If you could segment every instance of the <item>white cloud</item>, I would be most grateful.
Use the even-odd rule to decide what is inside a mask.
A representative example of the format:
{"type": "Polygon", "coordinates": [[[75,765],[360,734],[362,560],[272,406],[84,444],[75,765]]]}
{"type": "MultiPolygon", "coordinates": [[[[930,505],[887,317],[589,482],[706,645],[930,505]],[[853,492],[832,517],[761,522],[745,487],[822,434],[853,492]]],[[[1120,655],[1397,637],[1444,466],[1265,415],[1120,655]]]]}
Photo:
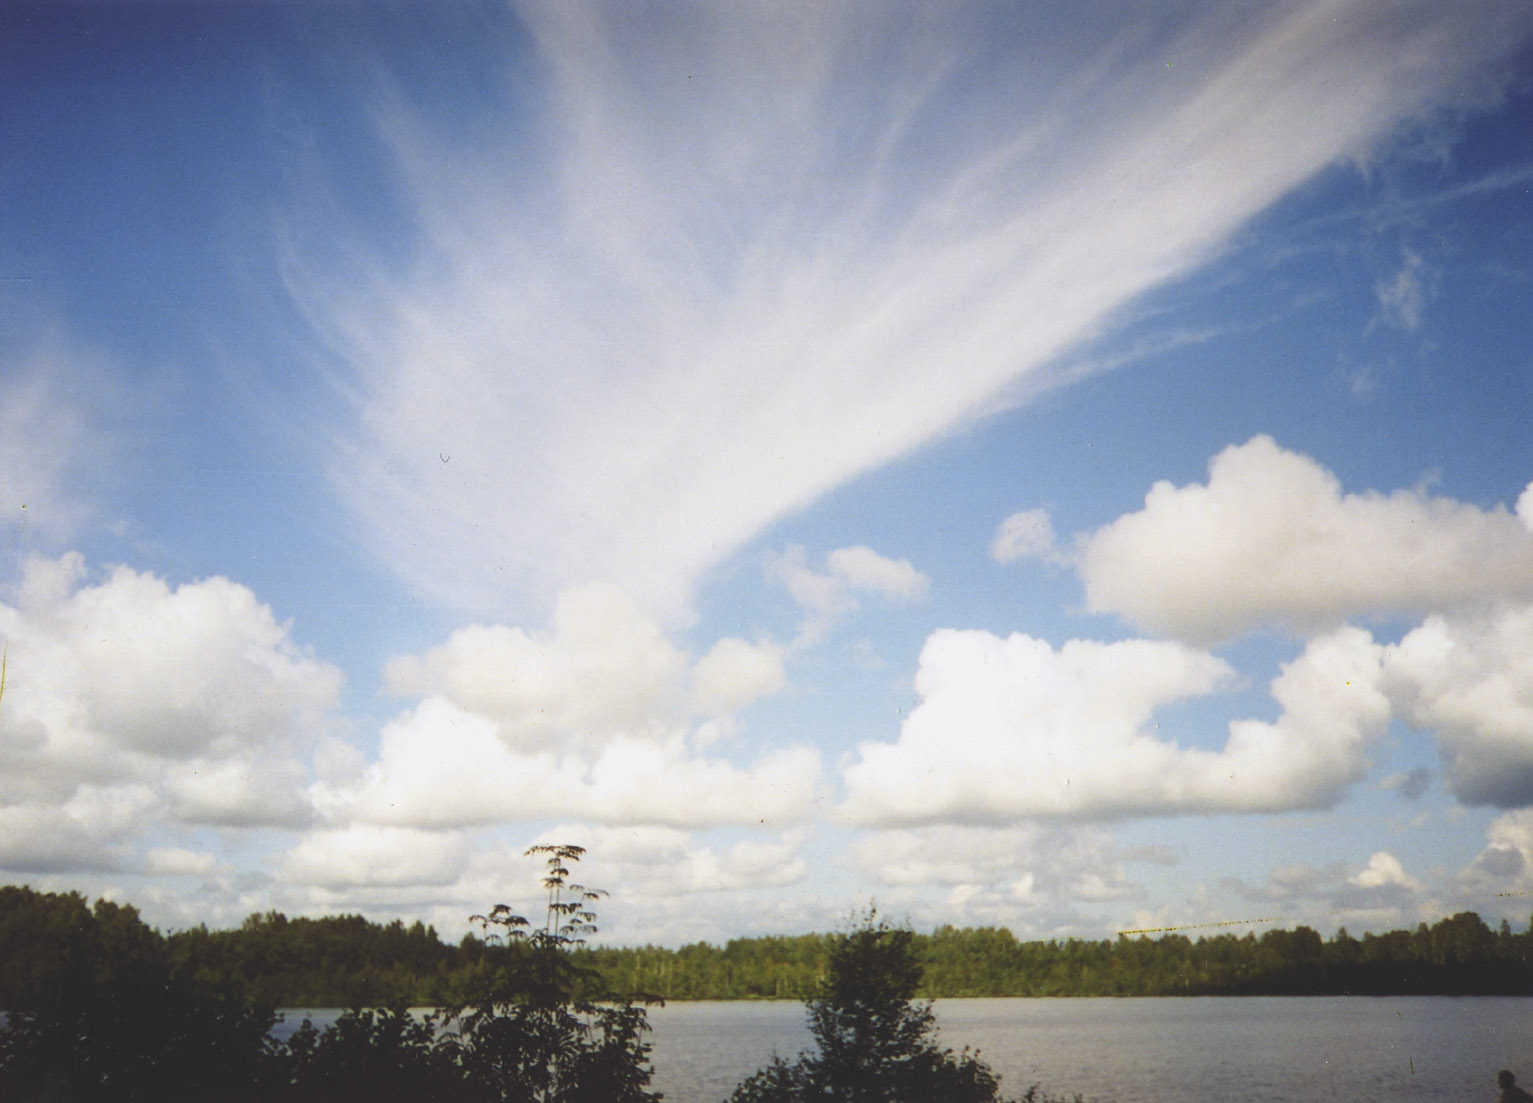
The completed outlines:
{"type": "Polygon", "coordinates": [[[314,816],[305,792],[308,781],[308,768],[297,747],[288,751],[267,747],[220,758],[203,757],[174,763],[166,767],[163,785],[174,818],[185,823],[237,827],[256,827],[266,825],[300,826],[314,816]]]}
{"type": "Polygon", "coordinates": [[[381,886],[449,885],[458,880],[468,867],[469,841],[462,833],[420,831],[406,828],[351,825],[343,828],[310,833],[282,856],[278,864],[279,876],[294,884],[338,888],[381,886]]]}
{"type": "Polygon", "coordinates": [[[1349,629],[1313,640],[1271,685],[1283,712],[1276,722],[1235,721],[1222,751],[1181,746],[1160,736],[1152,720],[1158,708],[1221,688],[1232,680],[1231,668],[1212,655],[1174,643],[1134,640],[1112,643],[1072,640],[1059,649],[1018,633],[1004,640],[983,632],[942,630],[927,639],[915,687],[922,698],[893,744],[865,743],[845,773],[847,815],[874,824],[962,823],[995,824],[1033,817],[1158,815],[1214,811],[1274,811],[1330,805],[1367,770],[1367,749],[1387,723],[1390,705],[1381,691],[1380,650],[1365,631],[1349,629]]]}
{"type": "Polygon", "coordinates": [[[697,660],[681,650],[619,590],[601,585],[562,594],[552,631],[534,632],[503,626],[463,628],[424,656],[395,658],[388,666],[385,680],[394,692],[422,697],[416,706],[384,725],[374,763],[345,763],[314,785],[311,799],[332,822],[359,821],[438,828],[577,816],[605,823],[688,825],[783,823],[803,819],[821,787],[819,754],[803,746],[759,749],[743,762],[703,751],[729,731],[730,712],[783,687],[783,648],[726,637],[697,660]]]}
{"type": "Polygon", "coordinates": [[[804,547],[792,545],[768,561],[768,572],[783,584],[791,596],[806,612],[806,619],[800,630],[799,644],[811,643],[838,618],[859,608],[858,593],[870,593],[897,600],[913,600],[926,595],[930,580],[907,560],[890,559],[865,546],[839,548],[827,554],[823,571],[809,566],[804,547]]]}
{"type": "Polygon", "coordinates": [[[500,737],[528,750],[597,745],[617,735],[643,736],[667,731],[682,703],[681,686],[689,660],[627,596],[615,587],[602,585],[575,588],[560,595],[551,633],[538,634],[507,626],[474,626],[456,631],[445,644],[420,657],[395,658],[386,668],[385,679],[392,693],[414,696],[434,694],[496,722],[500,737]]]}
{"type": "Polygon", "coordinates": [[[771,890],[802,881],[809,868],[799,849],[803,840],[799,833],[769,837],[747,837],[725,845],[700,844],[692,834],[675,828],[656,826],[623,827],[584,824],[566,825],[541,833],[538,840],[545,843],[579,838],[588,851],[581,876],[620,896],[640,900],[732,892],[747,889],[771,890]]]}
{"type": "Polygon", "coordinates": [[[1344,494],[1334,476],[1310,458],[1283,449],[1266,436],[1224,450],[1210,462],[1208,483],[1177,487],[1161,481],[1146,496],[1144,510],[1124,516],[1083,539],[1078,549],[1078,565],[1091,611],[1116,613],[1140,629],[1198,642],[1231,638],[1260,625],[1280,623],[1308,633],[1365,614],[1423,612],[1475,605],[1512,597],[1533,598],[1533,534],[1504,508],[1486,509],[1417,491],[1344,494]]]}
{"type": "Polygon", "coordinates": [[[150,787],[141,784],[127,783],[111,785],[82,784],[65,800],[58,802],[0,802],[0,869],[30,872],[115,869],[126,863],[127,841],[142,829],[146,816],[153,813],[158,802],[150,787]]]}
{"type": "Polygon", "coordinates": [[[677,945],[705,939],[718,944],[742,934],[828,929],[844,914],[845,902],[837,899],[832,906],[802,891],[811,865],[804,853],[805,835],[797,830],[781,834],[750,833],[738,839],[711,839],[666,827],[615,827],[586,824],[566,824],[540,834],[539,842],[578,840],[589,849],[578,871],[581,882],[610,892],[597,906],[602,940],[629,945],[651,943],[677,945]]]}
{"type": "MultiPolygon", "coordinates": [[[[685,609],[695,579],[773,522],[834,488],[1047,383],[1037,372],[1135,296],[1200,264],[1245,221],[1327,165],[1358,155],[1402,121],[1452,100],[1463,79],[1515,48],[1530,28],[1525,6],[1317,0],[1202,18],[1201,8],[1161,12],[1132,28],[1079,15],[1040,63],[1031,36],[993,27],[994,10],[824,4],[811,13],[764,3],[715,10],[534,3],[522,10],[547,74],[542,146],[442,152],[399,112],[384,126],[417,209],[418,267],[383,266],[367,281],[295,251],[288,271],[294,297],[351,373],[358,413],[334,477],[384,561],[428,592],[492,614],[590,578],[614,579],[652,611],[685,609]]],[[[337,220],[309,227],[290,214],[291,240],[327,243],[337,220]]]]}
{"type": "Polygon", "coordinates": [[[779,692],[787,682],[784,666],[785,649],[771,642],[753,643],[736,638],[718,640],[693,666],[691,699],[693,711],[711,716],[732,714],[752,702],[779,692]]]}
{"type": "Polygon", "coordinates": [[[1307,864],[1280,866],[1270,871],[1264,884],[1253,886],[1229,877],[1223,885],[1243,898],[1264,908],[1268,917],[1290,927],[1304,922],[1325,932],[1339,925],[1352,926],[1354,935],[1359,929],[1378,931],[1407,927],[1421,920],[1434,921],[1442,917],[1444,906],[1431,887],[1408,872],[1399,858],[1387,851],[1375,851],[1360,868],[1339,860],[1317,867],[1307,864]]]}
{"type": "Polygon", "coordinates": [[[608,747],[592,766],[590,798],[579,805],[585,815],[614,822],[678,824],[696,826],[763,823],[770,825],[798,822],[810,814],[812,803],[822,794],[819,753],[801,746],[767,752],[743,766],[698,756],[681,756],[665,748],[636,744],[608,747]]]}
{"type": "Polygon", "coordinates": [[[1055,535],[1050,516],[1046,510],[1032,509],[1012,514],[1001,523],[990,546],[991,555],[997,562],[1006,563],[1028,558],[1049,559],[1055,555],[1055,535]]]}
{"type": "Polygon", "coordinates": [[[1515,807],[1533,804],[1533,605],[1522,605],[1471,616],[1432,616],[1385,652],[1391,692],[1404,719],[1434,734],[1444,757],[1446,778],[1455,795],[1465,803],[1515,807]]]}
{"type": "Polygon", "coordinates": [[[174,847],[150,849],[145,856],[144,872],[153,876],[183,876],[208,877],[226,868],[213,854],[174,847]]]}
{"type": "Polygon", "coordinates": [[[331,722],[342,680],[336,668],[307,656],[248,589],[218,577],[173,587],[152,575],[118,567],[91,582],[79,555],[27,561],[12,605],[0,603],[0,632],[7,644],[6,684],[0,718],[0,809],[16,824],[43,816],[36,831],[89,864],[92,846],[100,847],[101,861],[116,864],[127,841],[178,824],[300,824],[307,818],[305,757],[331,722]],[[102,815],[127,803],[133,815],[102,815]]]}
{"type": "Polygon", "coordinates": [[[1018,824],[1001,827],[939,825],[913,829],[872,830],[859,836],[849,845],[844,862],[867,877],[875,885],[879,901],[909,910],[916,924],[1002,925],[1022,937],[1039,936],[1080,923],[1080,906],[1121,901],[1143,893],[1131,880],[1126,866],[1133,856],[1119,847],[1108,832],[1094,827],[1018,824]]]}
{"type": "Polygon", "coordinates": [[[124,442],[105,411],[123,408],[128,402],[101,367],[100,357],[56,336],[42,338],[19,352],[14,334],[0,354],[0,526],[17,526],[26,548],[35,534],[50,542],[67,540],[99,504],[91,498],[118,468],[124,442]]]}
{"type": "Polygon", "coordinates": [[[1498,816],[1487,828],[1485,848],[1460,875],[1460,883],[1466,890],[1483,894],[1525,892],[1533,890],[1533,809],[1521,809],[1498,816]]]}
{"type": "Polygon", "coordinates": [[[616,738],[597,748],[526,751],[502,739],[495,721],[460,709],[441,698],[430,698],[390,723],[382,731],[378,756],[357,782],[316,784],[313,802],[332,819],[441,828],[576,815],[604,823],[696,826],[793,822],[804,818],[821,787],[818,753],[802,746],[766,751],[743,766],[690,751],[681,732],[665,741],[616,738]]]}
{"type": "Polygon", "coordinates": [[[1412,893],[1420,892],[1424,888],[1420,881],[1406,873],[1399,859],[1386,851],[1379,851],[1372,855],[1364,869],[1349,879],[1351,884],[1363,889],[1376,890],[1397,888],[1412,893]]]}
{"type": "Polygon", "coordinates": [[[1387,678],[1380,684],[1393,713],[1434,736],[1442,752],[1449,789],[1465,803],[1517,808],[1533,800],[1533,602],[1533,538],[1526,523],[1526,493],[1513,514],[1501,506],[1485,509],[1418,490],[1346,495],[1333,475],[1314,461],[1259,437],[1221,452],[1210,463],[1207,484],[1179,487],[1159,482],[1146,497],[1144,510],[1122,517],[1080,541],[1076,557],[1090,609],[1118,614],[1142,628],[1189,640],[1222,639],[1274,622],[1310,633],[1357,616],[1423,612],[1425,620],[1381,653],[1387,678]]]}
{"type": "Polygon", "coordinates": [[[1408,248],[1403,254],[1401,266],[1390,280],[1381,283],[1374,288],[1380,304],[1382,320],[1409,331],[1420,328],[1423,311],[1431,295],[1431,274],[1422,258],[1408,248]]]}
{"type": "Polygon", "coordinates": [[[930,581],[907,560],[894,560],[883,556],[864,545],[836,549],[828,553],[826,562],[831,576],[841,581],[847,588],[907,600],[924,596],[930,581]]]}
{"type": "Polygon", "coordinates": [[[529,843],[577,843],[588,853],[573,869],[572,881],[608,894],[595,903],[599,933],[593,941],[631,945],[654,943],[673,945],[704,938],[718,942],[745,932],[778,933],[831,927],[844,913],[844,901],[818,905],[784,889],[802,883],[808,870],[802,832],[753,832],[722,840],[664,826],[613,826],[588,822],[562,821],[513,845],[498,833],[383,831],[359,826],[313,833],[280,857],[275,865],[284,881],[273,890],[285,907],[310,914],[360,908],[381,916],[418,915],[451,938],[470,927],[466,920],[500,902],[534,922],[542,920],[546,894],[540,882],[544,869],[538,856],[523,853],[529,843]]]}

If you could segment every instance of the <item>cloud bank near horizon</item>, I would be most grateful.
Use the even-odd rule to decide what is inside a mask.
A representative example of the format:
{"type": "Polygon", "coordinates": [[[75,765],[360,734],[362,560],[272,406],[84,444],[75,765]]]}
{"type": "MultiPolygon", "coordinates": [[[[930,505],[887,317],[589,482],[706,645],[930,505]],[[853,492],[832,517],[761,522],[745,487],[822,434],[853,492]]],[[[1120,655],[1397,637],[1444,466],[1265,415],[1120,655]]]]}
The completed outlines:
{"type": "MultiPolygon", "coordinates": [[[[725,911],[775,886],[802,882],[815,833],[858,824],[843,860],[917,909],[933,906],[912,887],[936,884],[971,915],[1049,914],[1064,893],[1077,901],[1133,899],[1135,864],[1163,858],[1119,849],[1095,825],[1191,814],[1276,813],[1331,807],[1365,781],[1386,725],[1397,719],[1430,734],[1441,752],[1443,782],[1460,804],[1508,810],[1492,824],[1485,851],[1458,876],[1467,891],[1524,860],[1527,809],[1533,806],[1533,755],[1524,736],[1533,713],[1533,607],[1493,577],[1467,596],[1453,571],[1420,579],[1411,600],[1433,610],[1391,642],[1347,622],[1376,608],[1374,591],[1341,589],[1324,620],[1269,686],[1276,720],[1232,719],[1220,747],[1199,733],[1162,730],[1162,710],[1239,689],[1240,672],[1196,642],[1146,638],[1062,641],[943,628],[928,636],[913,686],[920,702],[889,742],[866,742],[828,767],[826,748],[760,743],[735,715],[792,689],[792,667],[818,645],[813,635],[787,643],[726,637],[689,652],[616,586],[567,591],[550,629],[477,624],[387,664],[384,688],[408,703],[381,727],[373,754],[337,728],[340,671],[302,652],[248,589],[218,577],[177,587],[120,566],[92,578],[78,555],[34,560],[0,620],[15,665],[0,714],[0,859],[7,868],[158,876],[234,886],[231,867],[197,843],[208,828],[232,837],[284,831],[291,840],[264,862],[270,886],[304,907],[361,902],[450,910],[491,884],[494,863],[515,857],[494,833],[505,825],[577,820],[582,839],[599,838],[613,878],[647,892],[664,876],[644,854],[670,855],[685,874],[657,904],[656,923],[687,921],[686,895],[711,892],[725,911]],[[934,879],[927,872],[955,839],[974,851],[974,862],[934,879]],[[1056,858],[1078,854],[1074,875],[1056,858]]],[[[1426,548],[1458,548],[1463,527],[1502,534],[1508,560],[1533,550],[1533,533],[1506,507],[1479,508],[1416,491],[1349,496],[1318,463],[1260,437],[1212,458],[1208,485],[1151,488],[1144,512],[1127,514],[1076,540],[1074,565],[1088,585],[1093,543],[1157,516],[1139,538],[1177,541],[1175,500],[1203,501],[1232,467],[1280,493],[1285,471],[1326,492],[1314,525],[1293,531],[1279,553],[1294,564],[1321,563],[1334,545],[1435,561],[1426,548]],[[1375,541],[1380,509],[1414,525],[1414,544],[1375,541]]],[[[931,584],[912,564],[860,546],[829,551],[821,574],[796,547],[762,567],[806,613],[848,615],[844,586],[909,598],[931,584]]],[[[1221,565],[1272,552],[1268,529],[1239,510],[1219,510],[1179,531],[1200,533],[1205,587],[1187,589],[1155,554],[1135,555],[1134,594],[1187,607],[1232,608],[1221,565]]],[[[1387,853],[1360,871],[1312,871],[1240,890],[1255,899],[1314,898],[1364,918],[1421,884],[1387,853]]],[[[1288,619],[1280,585],[1271,604],[1242,630],[1288,619]]],[[[1358,564],[1368,578],[1391,576],[1383,562],[1358,564]]]]}

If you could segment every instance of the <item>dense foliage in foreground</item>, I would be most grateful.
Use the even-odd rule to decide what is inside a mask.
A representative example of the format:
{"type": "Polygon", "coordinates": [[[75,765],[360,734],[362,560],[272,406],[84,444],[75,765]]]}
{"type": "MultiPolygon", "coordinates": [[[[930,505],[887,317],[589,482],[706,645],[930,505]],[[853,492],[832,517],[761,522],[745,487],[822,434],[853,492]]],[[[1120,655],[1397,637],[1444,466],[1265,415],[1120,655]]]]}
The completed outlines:
{"type": "MultiPolygon", "coordinates": [[[[645,1007],[613,996],[596,973],[576,963],[572,952],[595,927],[589,904],[599,895],[569,881],[569,865],[583,853],[577,846],[533,847],[547,856],[547,922],[539,930],[503,904],[476,918],[501,952],[463,979],[465,999],[421,1018],[400,1007],[350,1010],[323,1032],[307,1021],[285,1042],[270,1036],[276,1013],[229,980],[207,980],[129,908],[102,901],[88,909],[82,898],[0,889],[0,957],[10,1010],[0,1029],[0,1098],[44,1103],[178,1103],[213,1099],[235,1103],[660,1103],[652,1090],[645,1007]],[[24,957],[11,952],[23,944],[39,954],[24,957]]],[[[939,1046],[931,1004],[912,1000],[923,974],[912,931],[888,927],[871,912],[857,929],[829,940],[826,974],[806,1006],[816,1048],[791,1063],[779,1058],[738,1085],[729,1103],[1002,1103],[998,1079],[978,1054],[939,1046]]],[[[1032,1088],[1021,1103],[1049,1103],[1032,1088]]]]}
{"type": "Polygon", "coordinates": [[[0,889],[0,998],[9,1015],[0,1030],[0,1099],[100,1103],[242,1103],[419,1103],[659,1103],[651,1090],[645,1008],[604,989],[598,976],[574,963],[569,951],[594,929],[589,903],[596,895],[569,881],[569,863],[581,856],[580,847],[534,847],[547,856],[547,922],[536,930],[504,904],[478,918],[497,952],[459,971],[457,998],[422,1019],[400,1006],[352,1010],[323,1032],[306,1022],[285,1042],[270,1036],[277,1013],[237,976],[211,976],[184,947],[146,927],[132,908],[101,901],[89,909],[81,897],[0,889]]]}
{"type": "MultiPolygon", "coordinates": [[[[226,1101],[230,1103],[414,1103],[653,1103],[644,999],[618,995],[648,989],[676,997],[800,996],[806,1000],[817,1049],[765,1067],[738,1086],[731,1103],[858,1103],[1001,1103],[996,1078],[976,1054],[939,1048],[930,1005],[913,1002],[920,995],[1113,995],[1358,992],[1533,993],[1533,935],[1491,930],[1470,912],[1410,931],[1353,939],[1343,930],[1328,942],[1308,928],[1255,935],[1022,943],[1003,930],[942,928],[929,937],[869,921],[848,934],[734,941],[721,948],[588,950],[581,937],[593,930],[592,893],[568,880],[580,847],[534,847],[546,856],[547,921],[538,929],[503,904],[478,917],[482,934],[448,946],[424,926],[255,916],[238,931],[158,934],[129,906],[13,887],[0,888],[0,1033],[0,1099],[84,1103],[226,1101]],[[324,1032],[306,1022],[284,1042],[272,1037],[276,1005],[297,1003],[354,1007],[324,1032]],[[428,1003],[438,1010],[421,1018],[405,1008],[428,1003]]],[[[1033,1088],[1022,1103],[1047,1103],[1033,1088]]]]}

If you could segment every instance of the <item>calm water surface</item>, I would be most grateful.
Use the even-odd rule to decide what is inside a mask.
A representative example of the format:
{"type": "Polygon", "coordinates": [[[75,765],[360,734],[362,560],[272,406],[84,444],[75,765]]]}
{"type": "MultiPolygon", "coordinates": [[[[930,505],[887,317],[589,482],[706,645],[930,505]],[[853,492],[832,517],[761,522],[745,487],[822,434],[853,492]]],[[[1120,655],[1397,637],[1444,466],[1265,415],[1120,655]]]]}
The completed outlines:
{"type": "MultiPolygon", "coordinates": [[[[1012,1097],[1036,1083],[1050,1093],[1109,1103],[1395,1103],[1495,1103],[1494,1072],[1510,1067],[1533,1088],[1533,998],[978,999],[937,1001],[935,1010],[944,1046],[978,1048],[1012,1097]]],[[[679,1002],[650,1010],[656,1088],[669,1103],[722,1103],[739,1081],[778,1054],[790,1060],[811,1044],[802,1004],[790,1002],[679,1002]]],[[[306,1012],[289,1010],[282,1034],[295,1028],[306,1012]]],[[[339,1012],[311,1012],[322,1027],[339,1012]]]]}
{"type": "MultiPolygon", "coordinates": [[[[1533,998],[1226,998],[1222,999],[1015,999],[937,1001],[936,1013],[945,1046],[976,1047],[1001,1076],[1004,1091],[1018,1096],[1035,1082],[1048,1091],[1118,1103],[1299,1103],[1404,1100],[1495,1103],[1494,1072],[1508,1066],[1533,1087],[1533,998]]],[[[792,1003],[677,1003],[651,1010],[656,1086],[671,1103],[721,1103],[738,1080],[778,1053],[790,1059],[810,1043],[802,1005],[792,1003]]]]}

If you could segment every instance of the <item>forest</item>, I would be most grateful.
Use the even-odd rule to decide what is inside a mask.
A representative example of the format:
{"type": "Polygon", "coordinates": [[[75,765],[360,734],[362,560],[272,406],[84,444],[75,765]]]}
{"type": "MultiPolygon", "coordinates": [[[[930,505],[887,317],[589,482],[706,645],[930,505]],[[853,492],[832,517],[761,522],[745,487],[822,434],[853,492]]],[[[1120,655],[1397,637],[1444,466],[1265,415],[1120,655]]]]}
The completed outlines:
{"type": "MultiPolygon", "coordinates": [[[[0,892],[0,1098],[42,1103],[419,1103],[663,1103],[653,1089],[647,1011],[656,997],[623,991],[578,954],[596,928],[593,904],[603,894],[570,880],[582,847],[539,845],[527,852],[545,860],[546,919],[536,924],[502,903],[473,918],[483,935],[449,947],[420,925],[255,917],[237,932],[183,932],[166,937],[146,925],[131,906],[15,887],[0,892]],[[284,971],[312,962],[354,996],[372,986],[438,984],[452,993],[427,1012],[398,1003],[348,1009],[322,1030],[306,1018],[287,1038],[275,1035],[276,1004],[252,994],[261,954],[271,954],[284,971]]],[[[822,975],[804,1002],[813,1045],[791,1061],[781,1055],[737,1084],[728,1103],[1007,1103],[998,1077],[975,1051],[946,1048],[937,1037],[932,1005],[915,999],[924,971],[913,930],[889,925],[870,909],[854,928],[830,937],[818,962],[822,975]]],[[[1014,1103],[1062,1103],[1032,1086],[1014,1103]]]]}
{"type": "MultiPolygon", "coordinates": [[[[923,966],[919,997],[988,997],[1286,995],[1462,995],[1533,994],[1533,930],[1515,933],[1505,921],[1496,930],[1468,911],[1413,930],[1352,936],[1343,928],[1327,939],[1309,927],[1191,937],[1178,932],[1103,940],[1020,941],[1004,928],[941,928],[912,938],[912,950],[923,966]]],[[[280,1007],[433,1006],[460,1001],[473,979],[512,949],[471,933],[454,944],[423,923],[377,923],[356,915],[306,919],[273,912],[252,916],[233,930],[186,929],[163,935],[144,926],[140,938],[160,941],[168,962],[200,984],[234,984],[262,1003],[280,1007]]],[[[695,943],[678,948],[574,946],[569,956],[611,989],[671,999],[806,999],[824,978],[834,934],[734,938],[721,945],[695,943]]],[[[67,929],[88,907],[79,894],[46,894],[13,886],[0,888],[0,1007],[11,1006],[67,944],[67,929]]],[[[137,914],[125,905],[97,902],[107,915],[137,914]]]]}

